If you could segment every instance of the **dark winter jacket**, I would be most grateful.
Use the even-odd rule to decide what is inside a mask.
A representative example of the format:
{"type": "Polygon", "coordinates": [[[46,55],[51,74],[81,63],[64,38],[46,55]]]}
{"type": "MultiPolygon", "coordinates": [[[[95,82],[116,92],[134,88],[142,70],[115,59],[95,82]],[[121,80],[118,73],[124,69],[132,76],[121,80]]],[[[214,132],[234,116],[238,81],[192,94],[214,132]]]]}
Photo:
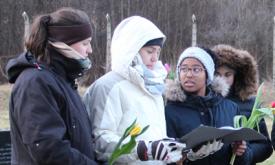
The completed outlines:
{"type": "Polygon", "coordinates": [[[272,130],[271,134],[272,142],[273,149],[275,150],[275,122],[273,122],[272,130]]]}
{"type": "MultiPolygon", "coordinates": [[[[242,50],[234,48],[228,45],[216,45],[213,49],[217,56],[218,66],[227,66],[235,70],[234,82],[227,97],[229,99],[233,101],[239,105],[241,115],[245,115],[248,119],[250,117],[251,113],[255,100],[255,95],[257,90],[258,74],[257,66],[256,62],[253,57],[249,52],[242,50]]],[[[252,150],[253,162],[250,164],[252,165],[265,160],[272,155],[272,148],[271,143],[265,122],[263,119],[259,124],[259,131],[268,138],[267,140],[261,141],[250,141],[250,149],[252,150]]]]}
{"type": "Polygon", "coordinates": [[[11,130],[12,152],[12,165],[62,165],[66,164],[71,165],[81,164],[82,165],[90,165],[97,164],[94,160],[91,130],[90,124],[87,113],[79,95],[73,85],[74,83],[71,75],[67,68],[69,66],[73,67],[72,63],[64,57],[58,54],[55,55],[50,66],[37,64],[30,54],[24,53],[17,58],[10,60],[7,65],[6,70],[10,83],[14,83],[10,100],[10,120],[11,130]]]}
{"type": "MultiPolygon", "coordinates": [[[[207,95],[203,97],[191,95],[185,95],[181,88],[179,83],[176,82],[169,85],[167,91],[166,97],[168,101],[165,110],[167,125],[167,133],[169,137],[179,138],[190,132],[201,124],[216,127],[229,126],[233,127],[233,120],[234,116],[239,114],[239,110],[237,105],[231,101],[224,98],[221,94],[216,92],[217,91],[223,90],[223,86],[216,88],[216,91],[213,90],[214,87],[207,87],[207,95]]],[[[202,159],[194,161],[190,161],[186,160],[184,164],[193,165],[228,165],[232,154],[232,149],[229,143],[224,145],[221,150],[217,152],[202,159]]],[[[248,148],[242,157],[236,157],[235,164],[245,165],[251,161],[251,152],[249,148],[248,148]]]]}

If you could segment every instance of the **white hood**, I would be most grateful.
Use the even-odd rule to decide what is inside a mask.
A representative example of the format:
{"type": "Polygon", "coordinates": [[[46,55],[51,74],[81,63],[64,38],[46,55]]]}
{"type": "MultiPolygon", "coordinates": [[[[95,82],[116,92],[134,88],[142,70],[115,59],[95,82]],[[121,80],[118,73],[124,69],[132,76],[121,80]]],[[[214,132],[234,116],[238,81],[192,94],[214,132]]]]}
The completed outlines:
{"type": "Polygon", "coordinates": [[[112,40],[111,46],[112,66],[112,70],[120,74],[125,77],[125,73],[127,73],[132,62],[134,58],[145,43],[153,39],[159,38],[163,38],[163,42],[164,42],[166,38],[164,34],[150,21],[145,18],[138,16],[132,16],[122,21],[116,28],[113,35],[112,40]]]}

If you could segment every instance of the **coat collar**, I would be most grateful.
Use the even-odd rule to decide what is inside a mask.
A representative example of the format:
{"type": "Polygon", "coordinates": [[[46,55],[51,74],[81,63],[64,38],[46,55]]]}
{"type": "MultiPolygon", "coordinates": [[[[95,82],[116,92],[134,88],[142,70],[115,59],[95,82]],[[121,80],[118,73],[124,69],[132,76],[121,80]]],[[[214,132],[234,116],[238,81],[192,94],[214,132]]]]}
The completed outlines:
{"type": "MultiPolygon", "coordinates": [[[[165,96],[167,100],[172,101],[177,101],[184,102],[187,98],[187,96],[182,89],[179,81],[175,80],[174,81],[168,80],[166,83],[166,89],[165,96]]],[[[209,87],[209,90],[214,92],[215,93],[219,94],[224,97],[228,94],[229,90],[229,87],[223,78],[219,77],[214,77],[214,79],[212,83],[209,87]]]]}

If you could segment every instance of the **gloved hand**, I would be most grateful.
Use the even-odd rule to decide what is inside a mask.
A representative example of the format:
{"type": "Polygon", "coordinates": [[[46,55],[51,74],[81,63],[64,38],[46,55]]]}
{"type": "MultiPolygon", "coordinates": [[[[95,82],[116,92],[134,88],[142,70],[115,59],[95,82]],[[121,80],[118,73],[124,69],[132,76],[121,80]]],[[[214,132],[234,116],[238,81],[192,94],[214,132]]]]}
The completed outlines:
{"type": "Polygon", "coordinates": [[[173,139],[161,139],[163,140],[153,141],[139,141],[137,147],[137,152],[139,159],[143,161],[152,160],[160,160],[165,162],[166,163],[171,163],[176,162],[180,160],[182,156],[182,150],[187,146],[183,143],[180,143],[176,141],[173,139]]]}
{"type": "Polygon", "coordinates": [[[187,154],[187,159],[191,160],[189,161],[194,161],[198,159],[201,159],[207,156],[216,152],[221,149],[224,144],[220,141],[218,141],[214,140],[214,141],[210,143],[209,141],[206,145],[202,145],[199,150],[195,152],[191,149],[187,154]]]}

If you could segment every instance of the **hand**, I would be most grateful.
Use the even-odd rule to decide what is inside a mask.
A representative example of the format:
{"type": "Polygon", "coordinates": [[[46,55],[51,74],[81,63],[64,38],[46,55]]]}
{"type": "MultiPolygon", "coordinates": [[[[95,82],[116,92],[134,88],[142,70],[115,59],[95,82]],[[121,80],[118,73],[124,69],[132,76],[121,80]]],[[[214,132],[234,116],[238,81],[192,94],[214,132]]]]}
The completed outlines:
{"type": "Polygon", "coordinates": [[[148,141],[150,142],[143,141],[139,141],[137,147],[137,151],[139,159],[143,161],[152,160],[160,160],[165,162],[166,163],[171,163],[179,161],[182,157],[182,150],[187,146],[183,143],[180,143],[176,141],[173,139],[161,139],[163,140],[153,141],[148,141]]]}
{"type": "Polygon", "coordinates": [[[238,156],[242,156],[245,152],[247,148],[246,142],[244,141],[239,141],[232,143],[233,154],[234,153],[238,156]]]}
{"type": "Polygon", "coordinates": [[[191,161],[194,161],[198,159],[201,159],[207,156],[216,152],[222,148],[223,144],[221,141],[216,141],[215,139],[211,144],[209,141],[206,145],[202,145],[199,150],[195,152],[191,149],[187,154],[187,158],[191,161]]]}

